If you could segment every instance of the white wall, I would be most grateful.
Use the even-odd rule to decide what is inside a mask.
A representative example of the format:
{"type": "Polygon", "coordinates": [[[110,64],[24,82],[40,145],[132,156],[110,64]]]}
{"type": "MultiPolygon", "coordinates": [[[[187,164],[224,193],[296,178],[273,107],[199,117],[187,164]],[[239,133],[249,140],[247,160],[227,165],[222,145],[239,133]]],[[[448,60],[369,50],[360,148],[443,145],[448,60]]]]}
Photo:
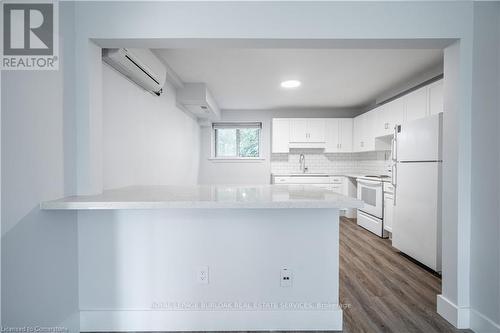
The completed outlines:
{"type": "Polygon", "coordinates": [[[49,326],[65,326],[72,332],[79,332],[78,299],[78,269],[76,212],[41,212],[38,207],[41,201],[62,197],[75,193],[75,127],[74,100],[73,7],[70,3],[60,4],[60,31],[61,35],[60,50],[60,71],[3,71],[2,76],[1,153],[2,245],[1,257],[2,271],[2,327],[49,326]]]}
{"type": "Polygon", "coordinates": [[[338,217],[338,211],[329,209],[269,209],[229,210],[210,209],[206,210],[168,210],[86,211],[79,213],[80,306],[82,313],[82,331],[90,332],[139,331],[193,331],[296,330],[341,330],[341,311],[335,306],[321,309],[301,308],[299,304],[320,303],[334,305],[338,304],[338,257],[339,245],[338,240],[339,224],[334,222],[338,217]],[[280,270],[283,266],[293,271],[293,288],[280,287],[280,270]],[[205,265],[209,267],[209,284],[197,283],[197,268],[205,265]],[[275,309],[282,301],[299,307],[294,311],[282,307],[275,309]],[[207,307],[198,311],[188,304],[201,304],[207,307]],[[251,302],[265,307],[237,307],[251,302]]]}
{"type": "Polygon", "coordinates": [[[472,219],[471,240],[471,328],[478,332],[495,332],[492,323],[497,323],[496,332],[500,332],[500,240],[499,189],[498,182],[494,180],[499,178],[500,165],[499,158],[499,150],[493,148],[500,138],[499,130],[500,104],[498,97],[500,89],[500,3],[475,3],[474,8],[474,68],[472,85],[474,113],[472,119],[472,206],[471,215],[472,219]],[[497,44],[496,49],[490,46],[497,44]]]}
{"type": "Polygon", "coordinates": [[[201,149],[199,175],[199,182],[202,184],[269,184],[271,171],[271,122],[272,118],[285,117],[309,117],[320,118],[351,117],[359,111],[355,109],[323,110],[312,110],[291,109],[287,110],[223,110],[221,121],[257,121],[262,122],[261,142],[261,154],[262,160],[258,161],[219,161],[211,160],[212,142],[211,138],[212,132],[211,127],[203,127],[200,135],[201,141],[201,149]]]}
{"type": "Polygon", "coordinates": [[[102,65],[103,75],[103,184],[105,189],[136,185],[168,185],[193,184],[197,183],[199,160],[199,127],[196,119],[176,107],[175,102],[175,91],[172,86],[167,83],[164,89],[165,93],[159,97],[146,92],[106,64],[102,65]]]}

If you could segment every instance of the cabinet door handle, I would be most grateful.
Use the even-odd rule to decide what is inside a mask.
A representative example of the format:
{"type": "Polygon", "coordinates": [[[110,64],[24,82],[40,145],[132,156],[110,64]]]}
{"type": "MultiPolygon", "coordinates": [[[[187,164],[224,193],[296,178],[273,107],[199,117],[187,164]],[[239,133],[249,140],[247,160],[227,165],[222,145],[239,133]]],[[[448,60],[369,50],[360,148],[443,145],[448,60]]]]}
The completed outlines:
{"type": "Polygon", "coordinates": [[[385,123],[385,129],[388,129],[389,127],[389,123],[385,123]]]}

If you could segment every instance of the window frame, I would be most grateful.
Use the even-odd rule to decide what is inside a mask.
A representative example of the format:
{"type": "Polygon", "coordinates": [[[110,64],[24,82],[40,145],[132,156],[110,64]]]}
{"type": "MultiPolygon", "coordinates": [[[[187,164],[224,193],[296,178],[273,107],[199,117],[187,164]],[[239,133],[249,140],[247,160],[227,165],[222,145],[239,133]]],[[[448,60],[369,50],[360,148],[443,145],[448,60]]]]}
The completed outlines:
{"type": "Polygon", "coordinates": [[[211,153],[210,160],[229,161],[256,161],[263,160],[262,155],[262,133],[263,127],[262,122],[258,121],[252,121],[254,122],[247,121],[249,122],[217,122],[212,124],[211,129],[211,153]],[[232,128],[236,129],[236,156],[217,156],[217,132],[218,126],[216,125],[222,125],[222,128],[232,128]],[[258,128],[258,156],[254,157],[244,157],[238,156],[240,152],[240,129],[244,129],[247,128],[258,128]]]}

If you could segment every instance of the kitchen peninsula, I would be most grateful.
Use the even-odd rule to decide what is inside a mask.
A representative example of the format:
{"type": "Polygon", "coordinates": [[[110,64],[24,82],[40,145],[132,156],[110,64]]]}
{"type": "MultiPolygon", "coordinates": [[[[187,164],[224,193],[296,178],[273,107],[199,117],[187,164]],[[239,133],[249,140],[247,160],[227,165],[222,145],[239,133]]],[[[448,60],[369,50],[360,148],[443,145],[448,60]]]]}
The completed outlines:
{"type": "Polygon", "coordinates": [[[79,269],[81,331],[143,331],[234,330],[342,330],[342,310],[339,303],[339,209],[362,207],[361,201],[310,185],[260,185],[256,186],[200,185],[196,186],[137,186],[105,191],[96,196],[75,196],[41,203],[41,209],[48,211],[61,210],[76,210],[78,215],[79,269]]]}

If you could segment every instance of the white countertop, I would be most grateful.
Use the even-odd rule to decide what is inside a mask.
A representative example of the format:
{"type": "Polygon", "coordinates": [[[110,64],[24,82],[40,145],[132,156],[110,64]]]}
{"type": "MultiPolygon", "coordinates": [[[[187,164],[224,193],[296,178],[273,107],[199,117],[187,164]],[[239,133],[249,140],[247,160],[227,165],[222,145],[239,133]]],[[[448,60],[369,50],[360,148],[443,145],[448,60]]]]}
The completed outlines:
{"type": "Polygon", "coordinates": [[[334,208],[338,209],[353,208],[360,208],[364,205],[360,200],[341,195],[325,189],[309,185],[196,185],[194,186],[135,186],[103,191],[103,194],[87,196],[71,196],[57,200],[41,202],[40,208],[44,210],[88,210],[111,209],[158,209],[175,208],[208,209],[214,208],[223,209],[241,208],[254,209],[279,208],[334,208]]]}
{"type": "Polygon", "coordinates": [[[367,174],[361,174],[351,173],[341,174],[319,173],[287,173],[289,174],[281,173],[273,173],[272,176],[277,177],[311,177],[322,177],[320,176],[329,177],[327,176],[335,177],[335,176],[339,177],[360,178],[375,180],[375,179],[379,179],[384,182],[390,182],[391,180],[390,176],[385,178],[367,177],[367,174]]]}

